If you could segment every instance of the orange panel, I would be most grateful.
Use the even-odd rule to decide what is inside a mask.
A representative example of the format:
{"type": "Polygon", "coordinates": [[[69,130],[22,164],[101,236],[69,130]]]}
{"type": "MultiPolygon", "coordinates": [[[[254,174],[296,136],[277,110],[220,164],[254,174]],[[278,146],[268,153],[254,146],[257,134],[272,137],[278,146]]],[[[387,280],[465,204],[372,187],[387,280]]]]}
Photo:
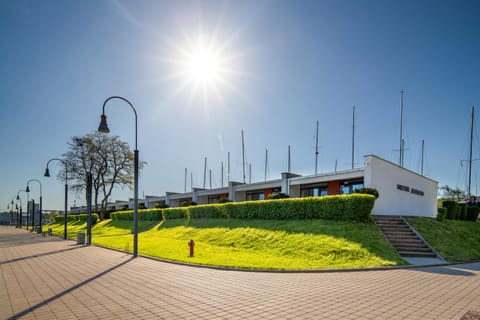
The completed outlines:
{"type": "Polygon", "coordinates": [[[328,184],[328,191],[327,189],[328,195],[338,195],[340,192],[340,181],[329,181],[328,184]]]}
{"type": "Polygon", "coordinates": [[[264,197],[266,200],[271,193],[272,195],[272,189],[264,189],[264,197]]]}

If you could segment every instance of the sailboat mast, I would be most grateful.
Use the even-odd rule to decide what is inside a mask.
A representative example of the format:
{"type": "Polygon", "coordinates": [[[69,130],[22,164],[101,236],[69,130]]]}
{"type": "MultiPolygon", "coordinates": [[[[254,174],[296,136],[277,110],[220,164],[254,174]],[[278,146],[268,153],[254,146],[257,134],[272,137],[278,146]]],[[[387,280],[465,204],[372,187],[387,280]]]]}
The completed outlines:
{"type": "Polygon", "coordinates": [[[472,106],[471,113],[471,118],[470,133],[470,137],[469,156],[469,170],[468,183],[467,196],[470,197],[471,193],[471,185],[472,165],[472,160],[473,140],[473,136],[474,116],[474,106],[472,106]]]}
{"type": "Polygon", "coordinates": [[[207,166],[207,157],[205,157],[204,164],[204,170],[203,185],[203,189],[207,188],[206,187],[206,172],[207,168],[206,170],[207,166]]]}
{"type": "Polygon", "coordinates": [[[243,183],[246,183],[245,165],[245,155],[244,138],[244,132],[242,129],[241,133],[242,141],[242,157],[243,175],[243,183]]]}
{"type": "Polygon", "coordinates": [[[264,179],[265,183],[267,181],[267,177],[268,163],[268,149],[266,149],[265,154],[265,162],[264,175],[264,179]]]}
{"type": "Polygon", "coordinates": [[[424,173],[424,140],[422,140],[421,155],[421,175],[425,174],[424,173]]]}
{"type": "Polygon", "coordinates": [[[399,159],[399,163],[400,167],[403,167],[403,149],[404,145],[403,138],[403,99],[404,91],[403,89],[399,92],[401,93],[400,106],[400,133],[399,152],[400,154],[399,159]]]}
{"type": "Polygon", "coordinates": [[[184,191],[186,194],[187,184],[187,168],[185,168],[184,173],[184,191]]]}
{"type": "Polygon", "coordinates": [[[316,134],[315,138],[316,142],[315,151],[315,175],[317,175],[318,163],[318,154],[319,156],[318,147],[318,139],[319,123],[317,119],[316,126],[316,134]]]}
{"type": "Polygon", "coordinates": [[[288,146],[288,170],[286,171],[290,173],[291,169],[291,155],[290,151],[291,149],[289,144],[288,146]]]}
{"type": "Polygon", "coordinates": [[[352,161],[352,166],[351,164],[352,171],[354,168],[354,155],[355,149],[354,151],[355,141],[355,106],[353,106],[352,121],[352,153],[351,157],[352,161]]]}

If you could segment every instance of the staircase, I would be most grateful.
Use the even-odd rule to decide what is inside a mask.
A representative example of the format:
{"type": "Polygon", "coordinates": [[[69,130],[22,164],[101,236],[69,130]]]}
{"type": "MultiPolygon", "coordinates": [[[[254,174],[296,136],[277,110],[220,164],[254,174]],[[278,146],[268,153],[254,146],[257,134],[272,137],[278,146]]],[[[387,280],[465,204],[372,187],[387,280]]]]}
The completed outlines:
{"type": "Polygon", "coordinates": [[[437,255],[422,238],[418,236],[402,218],[397,216],[373,216],[377,225],[381,230],[385,236],[396,250],[400,256],[404,257],[427,258],[437,258],[437,255]]]}

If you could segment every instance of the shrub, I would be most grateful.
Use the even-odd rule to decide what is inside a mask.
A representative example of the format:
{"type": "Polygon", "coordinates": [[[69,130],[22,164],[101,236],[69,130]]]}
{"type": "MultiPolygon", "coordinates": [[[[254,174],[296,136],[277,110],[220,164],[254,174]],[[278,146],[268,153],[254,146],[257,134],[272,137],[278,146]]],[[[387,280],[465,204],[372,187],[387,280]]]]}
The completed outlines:
{"type": "Polygon", "coordinates": [[[193,207],[166,209],[163,212],[165,219],[186,218],[225,218],[248,219],[275,219],[279,220],[321,219],[368,221],[372,220],[370,214],[373,207],[375,198],[371,195],[358,195],[349,195],[331,196],[311,198],[291,198],[266,201],[230,202],[232,203],[205,205],[200,205],[193,207]]]}
{"type": "Polygon", "coordinates": [[[276,192],[269,194],[267,198],[267,200],[280,199],[289,198],[289,195],[288,195],[284,193],[279,192],[276,192]]]}
{"type": "Polygon", "coordinates": [[[162,216],[163,220],[179,219],[188,218],[189,218],[188,213],[188,209],[186,208],[180,207],[178,208],[172,208],[162,209],[162,216]]]}
{"type": "Polygon", "coordinates": [[[374,188],[361,188],[353,191],[353,193],[365,194],[369,194],[374,196],[376,200],[379,196],[379,191],[374,188]]]}
{"type": "Polygon", "coordinates": [[[439,221],[443,221],[446,217],[447,213],[447,209],[442,207],[440,207],[436,210],[438,211],[437,214],[436,219],[439,221]]]}
{"type": "Polygon", "coordinates": [[[180,205],[180,207],[184,207],[195,206],[197,205],[197,203],[193,201],[183,201],[180,205]]]}
{"type": "Polygon", "coordinates": [[[217,203],[220,204],[232,202],[233,201],[227,198],[221,198],[223,199],[219,199],[217,203]]]}
{"type": "Polygon", "coordinates": [[[457,218],[458,213],[460,209],[457,202],[453,200],[445,200],[442,205],[444,206],[442,207],[447,209],[447,210],[446,218],[448,219],[452,219],[452,220],[457,218]]]}
{"type": "MultiPolygon", "coordinates": [[[[158,221],[162,220],[162,209],[139,209],[138,212],[138,219],[141,220],[154,221],[158,221]]],[[[111,213],[110,215],[113,220],[125,220],[129,221],[133,220],[133,210],[127,210],[125,211],[119,211],[111,213]]]]}
{"type": "Polygon", "coordinates": [[[465,203],[458,203],[459,209],[456,219],[459,220],[466,220],[467,214],[467,204],[465,203]]]}
{"type": "Polygon", "coordinates": [[[471,206],[467,208],[467,212],[466,219],[464,220],[473,221],[477,221],[480,212],[480,208],[476,206],[471,206]]]}
{"type": "Polygon", "coordinates": [[[168,208],[169,206],[163,202],[156,202],[154,206],[156,208],[162,209],[164,208],[168,208]]]}

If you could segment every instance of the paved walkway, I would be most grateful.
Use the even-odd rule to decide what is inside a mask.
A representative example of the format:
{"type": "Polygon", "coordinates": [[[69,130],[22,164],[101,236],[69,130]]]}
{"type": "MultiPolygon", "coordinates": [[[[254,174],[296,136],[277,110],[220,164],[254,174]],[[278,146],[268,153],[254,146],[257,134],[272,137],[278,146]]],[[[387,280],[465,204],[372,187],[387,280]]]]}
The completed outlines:
{"type": "Polygon", "coordinates": [[[74,242],[52,237],[46,237],[10,227],[0,227],[0,319],[7,319],[361,319],[466,319],[465,314],[470,311],[471,319],[480,314],[480,263],[382,271],[333,272],[329,273],[279,273],[226,271],[177,265],[140,257],[133,260],[130,255],[94,246],[90,247],[77,246],[74,242]]]}

